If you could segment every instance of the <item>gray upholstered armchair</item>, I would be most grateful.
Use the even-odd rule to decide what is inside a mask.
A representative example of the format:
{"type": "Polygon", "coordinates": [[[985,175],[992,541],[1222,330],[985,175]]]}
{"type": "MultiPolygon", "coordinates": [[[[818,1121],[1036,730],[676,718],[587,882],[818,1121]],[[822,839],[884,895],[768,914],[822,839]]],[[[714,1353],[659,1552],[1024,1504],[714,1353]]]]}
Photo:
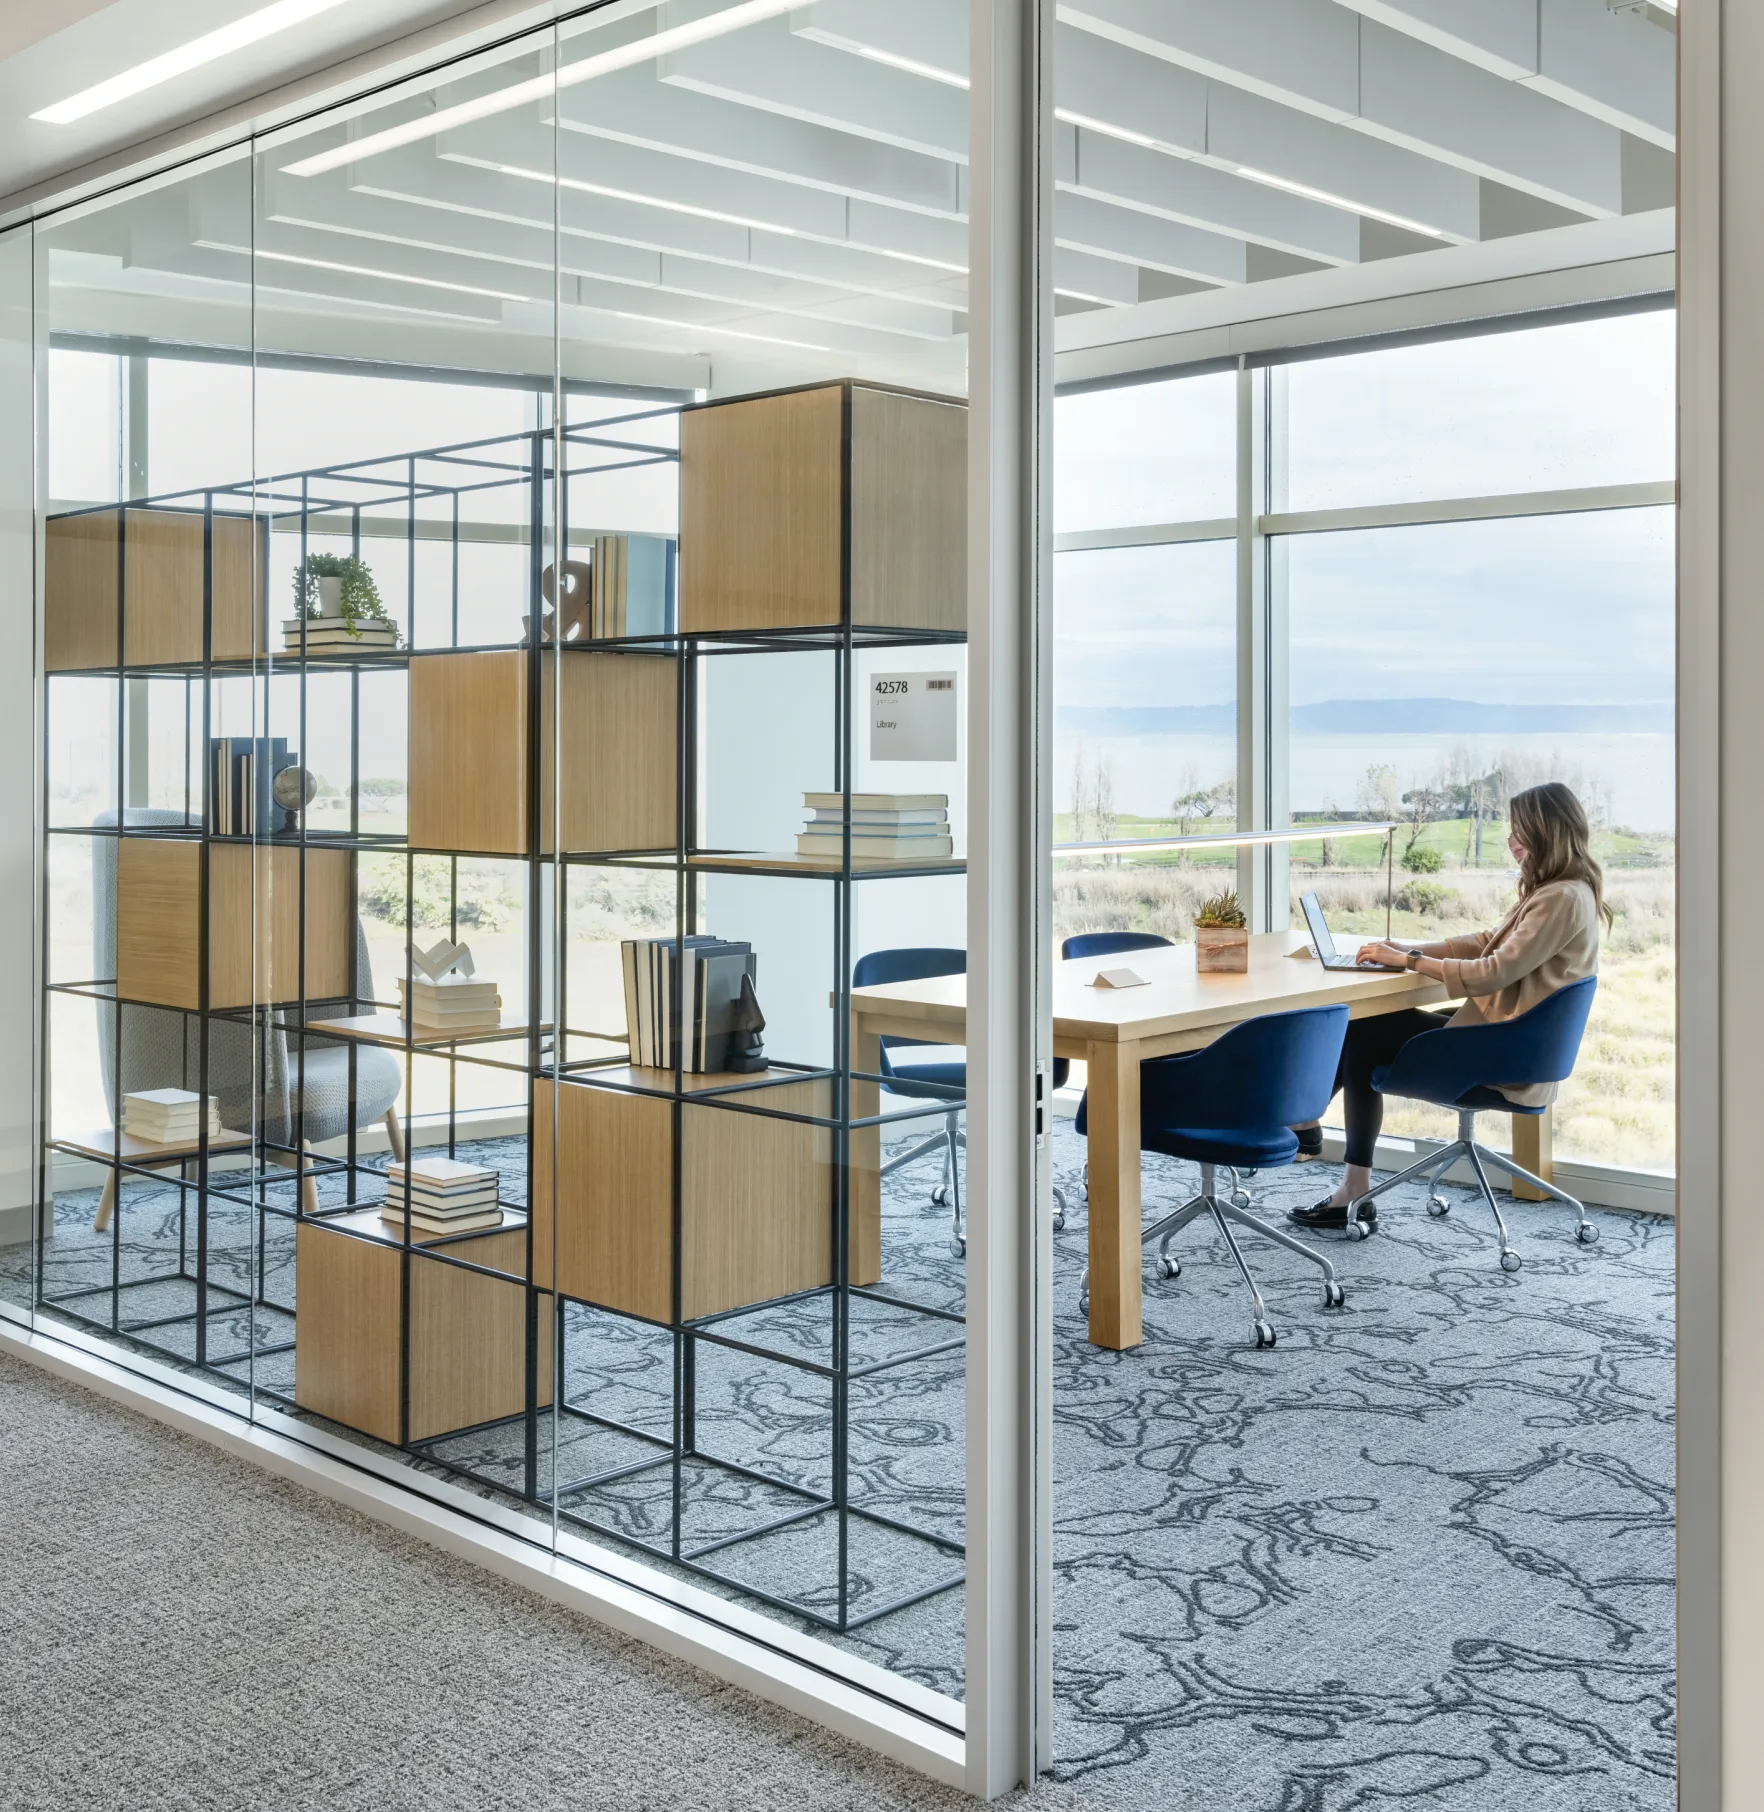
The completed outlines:
{"type": "MultiPolygon", "coordinates": [[[[356,1045],[353,1111],[349,1072],[350,1046],[340,1041],[306,1038],[303,1057],[282,1030],[272,1030],[262,1039],[260,1087],[253,1088],[255,1030],[248,1022],[222,1017],[209,1018],[208,1092],[217,1097],[220,1123],[237,1132],[257,1131],[269,1143],[292,1149],[298,1140],[319,1144],[384,1119],[396,1158],[403,1157],[403,1133],[394,1108],[403,1081],[400,1060],[391,1051],[366,1044],[356,1045]]],[[[195,1014],[134,1004],[122,1014],[120,1092],[169,1087],[196,1089],[200,1079],[199,1026],[195,1014]]],[[[105,979],[116,975],[117,839],[102,835],[93,841],[94,975],[105,979]]],[[[98,1006],[99,1053],[113,1126],[118,1118],[117,1008],[101,1001],[98,1006]]],[[[130,806],[123,819],[129,827],[184,827],[181,812],[130,806]]],[[[375,998],[365,935],[356,919],[356,975],[361,1001],[375,998]]],[[[307,1003],[310,1017],[336,1016],[357,1010],[353,1002],[307,1003]]],[[[116,1190],[113,1171],[94,1223],[100,1231],[108,1224],[116,1190]]],[[[305,1188],[307,1211],[316,1207],[316,1190],[309,1176],[305,1188]]],[[[105,813],[95,822],[100,830],[115,826],[116,814],[105,813]]]]}

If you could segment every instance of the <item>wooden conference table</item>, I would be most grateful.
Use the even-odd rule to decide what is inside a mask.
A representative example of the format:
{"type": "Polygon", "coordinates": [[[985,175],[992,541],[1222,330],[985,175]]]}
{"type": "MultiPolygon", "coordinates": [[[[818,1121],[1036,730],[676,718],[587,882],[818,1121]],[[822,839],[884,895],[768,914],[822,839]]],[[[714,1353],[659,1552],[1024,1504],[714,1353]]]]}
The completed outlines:
{"type": "MultiPolygon", "coordinates": [[[[1231,1026],[1261,1014],[1346,1002],[1355,1018],[1441,1002],[1446,992],[1439,982],[1403,971],[1330,971],[1291,952],[1311,948],[1303,931],[1253,935],[1247,974],[1197,974],[1193,943],[1133,951],[1114,957],[1054,963],[1052,1000],[1054,1053],[1088,1065],[1090,1340],[1101,1347],[1129,1349],[1142,1339],[1140,1116],[1140,1065],[1144,1060],[1203,1048],[1231,1026]],[[1099,968],[1126,966],[1145,978],[1147,986],[1118,989],[1091,986],[1099,968]]],[[[964,1043],[966,976],[955,975],[853,990],[853,1068],[857,1073],[878,1071],[880,1036],[957,1044],[964,1043]]],[[[875,1225],[880,1203],[877,1165],[854,1152],[851,1187],[874,1200],[854,1199],[854,1225],[875,1225]]],[[[857,1085],[853,1092],[853,1115],[878,1112],[859,1092],[876,1095],[875,1085],[857,1085]]],[[[879,1148],[879,1132],[866,1135],[879,1148]]]]}

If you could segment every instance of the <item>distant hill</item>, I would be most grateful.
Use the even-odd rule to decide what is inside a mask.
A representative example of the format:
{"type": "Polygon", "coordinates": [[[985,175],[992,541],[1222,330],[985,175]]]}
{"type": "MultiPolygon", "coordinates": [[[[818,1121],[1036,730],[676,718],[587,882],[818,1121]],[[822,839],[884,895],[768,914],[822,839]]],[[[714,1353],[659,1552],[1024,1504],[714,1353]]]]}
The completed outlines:
{"type": "MultiPolygon", "coordinates": [[[[1446,698],[1404,698],[1368,700],[1332,700],[1293,708],[1292,729],[1300,733],[1340,735],[1670,733],[1674,726],[1673,706],[1668,700],[1608,705],[1578,704],[1497,704],[1446,698]]],[[[1231,703],[1208,705],[1156,707],[1068,707],[1056,712],[1056,728],[1064,733],[1098,738],[1165,734],[1228,735],[1234,730],[1235,712],[1231,703]]]]}

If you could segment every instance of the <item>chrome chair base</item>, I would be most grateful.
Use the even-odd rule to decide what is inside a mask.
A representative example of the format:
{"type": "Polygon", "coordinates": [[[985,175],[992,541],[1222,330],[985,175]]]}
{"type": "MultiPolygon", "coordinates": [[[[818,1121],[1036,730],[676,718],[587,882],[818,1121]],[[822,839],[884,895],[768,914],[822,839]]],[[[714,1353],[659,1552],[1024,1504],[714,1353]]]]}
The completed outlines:
{"type": "Polygon", "coordinates": [[[1573,1209],[1577,1218],[1575,1237],[1582,1244],[1596,1243],[1600,1233],[1579,1200],[1524,1169],[1503,1153],[1479,1144],[1474,1137],[1476,1110],[1458,1110],[1458,1139],[1379,1183],[1352,1204],[1345,1230],[1350,1239],[1365,1239],[1371,1230],[1359,1220],[1360,1210],[1380,1194],[1418,1176],[1429,1175],[1428,1213],[1437,1218],[1449,1214],[1452,1203],[1439,1192],[1442,1177],[1460,1157],[1468,1160],[1477,1180],[1478,1188],[1495,1221],[1499,1241],[1501,1269],[1512,1274],[1522,1268],[1523,1258],[1515,1248],[1484,1168],[1485,1162],[1573,1209]]]}
{"type": "MultiPolygon", "coordinates": [[[[1261,1293],[1232,1228],[1242,1227],[1318,1265],[1324,1275],[1324,1308],[1342,1307],[1346,1296],[1329,1257],[1254,1215],[1238,1202],[1243,1194],[1236,1171],[1229,1171],[1232,1192],[1222,1197],[1217,1189],[1216,1172],[1219,1166],[1201,1164],[1201,1192],[1142,1231],[1142,1246],[1158,1241],[1158,1266],[1163,1277],[1173,1279],[1180,1275],[1180,1261],[1169,1251],[1172,1239],[1204,1213],[1211,1215],[1250,1291],[1253,1304],[1253,1329],[1257,1348],[1272,1348],[1277,1342],[1261,1293]]],[[[1080,1280],[1079,1312],[1089,1314],[1089,1271],[1087,1266],[1080,1280]]]]}
{"type": "MultiPolygon", "coordinates": [[[[956,1257],[965,1257],[966,1249],[962,1212],[959,1153],[966,1150],[966,1136],[959,1126],[959,1114],[951,1112],[941,1131],[884,1163],[879,1174],[884,1178],[942,1148],[942,1166],[939,1184],[929,1193],[933,1205],[951,1207],[950,1247],[956,1257]]],[[[1057,1186],[1052,1191],[1054,1204],[1053,1225],[1056,1231],[1064,1230],[1066,1222],[1066,1204],[1061,1190],[1057,1186]]]]}

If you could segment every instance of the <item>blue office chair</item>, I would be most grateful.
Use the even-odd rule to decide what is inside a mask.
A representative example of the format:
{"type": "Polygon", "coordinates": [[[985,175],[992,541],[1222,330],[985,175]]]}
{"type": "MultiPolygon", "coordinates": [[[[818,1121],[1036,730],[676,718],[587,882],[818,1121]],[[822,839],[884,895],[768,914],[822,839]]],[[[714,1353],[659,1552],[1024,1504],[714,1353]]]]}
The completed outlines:
{"type": "Polygon", "coordinates": [[[1437,1217],[1449,1212],[1450,1202],[1438,1192],[1442,1176],[1461,1157],[1467,1158],[1498,1228],[1501,1269],[1516,1273],[1522,1265],[1483,1168],[1485,1161],[1576,1210],[1576,1239],[1589,1245],[1598,1239],[1598,1230],[1578,1200],[1520,1167],[1510,1157],[1475,1141],[1475,1118],[1478,1110],[1536,1117],[1545,1109],[1514,1104],[1495,1087],[1559,1082],[1571,1074],[1594,998],[1597,977],[1588,977],[1561,988],[1524,1013],[1499,1024],[1444,1027],[1419,1034],[1402,1047],[1391,1064],[1373,1072],[1372,1085],[1379,1093],[1421,1100],[1456,1110],[1459,1120],[1458,1139],[1378,1184],[1355,1202],[1346,1228],[1350,1238],[1364,1238],[1370,1230],[1359,1221],[1359,1210],[1381,1193],[1431,1171],[1427,1211],[1437,1217]]]}
{"type": "MultiPolygon", "coordinates": [[[[1324,1307],[1340,1307],[1346,1296],[1327,1257],[1219,1195],[1214,1178],[1217,1168],[1268,1169],[1291,1164],[1299,1146],[1291,1127],[1318,1118],[1331,1097],[1349,1017],[1345,1004],[1266,1015],[1241,1023],[1199,1052],[1149,1061],[1141,1065],[1141,1148],[1199,1164],[1201,1175],[1200,1193],[1143,1231],[1142,1244],[1158,1239],[1160,1269],[1167,1279],[1180,1275],[1180,1263],[1169,1250],[1173,1237],[1203,1213],[1211,1214],[1253,1296],[1255,1345],[1272,1348],[1277,1342],[1259,1289],[1233,1233],[1233,1225],[1244,1227],[1316,1264],[1324,1273],[1324,1307]]],[[[1088,1270],[1080,1286],[1080,1308],[1088,1313],[1088,1270]]]]}
{"type": "MultiPolygon", "coordinates": [[[[965,1256],[965,1238],[962,1228],[959,1152],[965,1148],[965,1135],[960,1129],[960,1115],[965,1102],[966,1060],[894,1064],[889,1050],[929,1042],[889,1035],[880,1040],[880,1073],[888,1091],[904,1097],[940,1100],[950,1103],[941,1131],[881,1166],[883,1178],[942,1148],[943,1162],[940,1183],[931,1193],[932,1203],[952,1209],[951,1246],[957,1257],[965,1256]]],[[[966,972],[966,951],[958,949],[925,947],[882,950],[860,957],[854,966],[853,986],[864,987],[966,972]]],[[[1053,1086],[1062,1086],[1070,1069],[1067,1060],[1055,1059],[1053,1086]]],[[[1065,1213],[1063,1195],[1055,1188],[1055,1229],[1064,1227],[1065,1213]]]]}

